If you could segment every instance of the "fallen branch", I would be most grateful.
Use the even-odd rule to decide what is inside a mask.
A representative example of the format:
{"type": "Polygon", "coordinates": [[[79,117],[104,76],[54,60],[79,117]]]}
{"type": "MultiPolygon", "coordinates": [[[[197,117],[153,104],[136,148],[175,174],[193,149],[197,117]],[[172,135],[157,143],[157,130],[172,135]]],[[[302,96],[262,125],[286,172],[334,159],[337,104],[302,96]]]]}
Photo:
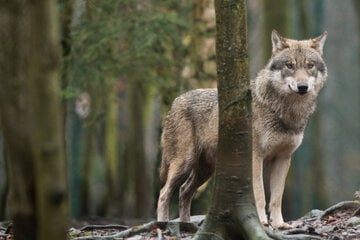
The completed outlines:
{"type": "Polygon", "coordinates": [[[116,234],[112,237],[117,237],[124,238],[133,236],[141,233],[153,231],[157,229],[158,228],[164,231],[167,230],[174,236],[178,236],[179,238],[181,231],[185,231],[191,233],[195,233],[198,229],[196,225],[192,223],[178,222],[160,222],[154,221],[149,223],[131,228],[129,229],[116,234]]]}
{"type": "Polygon", "coordinates": [[[128,229],[129,229],[129,227],[124,225],[112,224],[108,224],[110,225],[88,225],[83,227],[78,230],[83,231],[92,231],[99,230],[114,229],[122,231],[128,229]]]}
{"type": "MultiPolygon", "coordinates": [[[[73,238],[73,240],[114,240],[120,238],[126,238],[145,233],[153,232],[159,236],[159,229],[165,232],[169,232],[170,235],[180,237],[181,230],[190,233],[194,233],[199,229],[196,225],[192,223],[176,222],[161,222],[154,221],[141,225],[129,228],[118,233],[112,235],[104,236],[85,236],[73,238]]],[[[89,229],[95,229],[96,224],[95,226],[89,229]]]]}
{"type": "Polygon", "coordinates": [[[317,236],[306,234],[304,234],[288,235],[275,231],[274,231],[268,228],[265,228],[265,230],[268,236],[275,240],[322,240],[323,238],[317,236]]]}
{"type": "Polygon", "coordinates": [[[359,203],[358,203],[354,201],[344,201],[330,207],[324,211],[324,212],[320,218],[322,219],[332,214],[337,211],[342,210],[357,210],[355,209],[359,208],[359,203]]]}

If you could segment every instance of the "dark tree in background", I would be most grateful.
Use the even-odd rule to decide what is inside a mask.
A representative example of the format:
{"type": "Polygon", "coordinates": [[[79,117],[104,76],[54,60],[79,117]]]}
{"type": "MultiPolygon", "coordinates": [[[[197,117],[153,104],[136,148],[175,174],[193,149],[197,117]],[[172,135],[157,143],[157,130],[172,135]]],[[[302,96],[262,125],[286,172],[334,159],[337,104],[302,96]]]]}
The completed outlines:
{"type": "Polygon", "coordinates": [[[156,0],[152,1],[132,0],[93,0],[89,1],[75,1],[71,29],[71,52],[65,60],[66,80],[67,85],[63,95],[69,99],[81,96],[84,91],[91,97],[90,112],[87,117],[80,119],[70,113],[68,119],[71,130],[69,142],[71,173],[72,205],[75,217],[92,215],[101,216],[115,216],[124,218],[149,217],[153,208],[153,182],[157,159],[161,110],[161,102],[170,102],[184,84],[181,74],[186,52],[182,41],[184,34],[189,32],[186,15],[189,15],[188,3],[173,0],[169,1],[156,0]],[[80,195],[75,190],[80,189],[80,195]]]}
{"type": "Polygon", "coordinates": [[[55,240],[66,239],[69,217],[65,159],[63,130],[62,126],[59,75],[60,58],[61,54],[56,1],[39,0],[1,1],[0,14],[0,103],[1,127],[4,138],[9,168],[11,219],[14,224],[15,240],[50,239],[55,240]]]}
{"type": "Polygon", "coordinates": [[[252,186],[252,130],[251,107],[251,96],[249,86],[249,63],[247,45],[247,27],[246,0],[229,1],[225,0],[215,0],[216,18],[216,28],[217,32],[216,41],[219,111],[218,159],[216,165],[215,185],[210,210],[202,228],[197,234],[196,239],[268,239],[258,219],[254,201],[252,186]]]}
{"type": "Polygon", "coordinates": [[[263,41],[262,43],[264,47],[264,60],[267,62],[271,55],[271,43],[270,38],[272,30],[275,29],[284,36],[288,35],[290,28],[290,14],[289,7],[290,3],[286,0],[277,0],[275,5],[274,1],[268,0],[263,0],[264,16],[264,21],[263,25],[264,29],[263,34],[263,41]]]}

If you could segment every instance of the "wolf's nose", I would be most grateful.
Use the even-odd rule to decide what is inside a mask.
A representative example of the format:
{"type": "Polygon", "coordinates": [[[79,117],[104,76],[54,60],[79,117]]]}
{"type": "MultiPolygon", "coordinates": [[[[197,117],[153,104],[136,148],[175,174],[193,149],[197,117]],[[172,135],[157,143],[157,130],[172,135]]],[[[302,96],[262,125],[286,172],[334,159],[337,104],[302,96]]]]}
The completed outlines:
{"type": "Polygon", "coordinates": [[[308,85],[304,83],[300,83],[297,85],[298,91],[298,93],[302,95],[303,94],[307,93],[308,87],[308,85]]]}

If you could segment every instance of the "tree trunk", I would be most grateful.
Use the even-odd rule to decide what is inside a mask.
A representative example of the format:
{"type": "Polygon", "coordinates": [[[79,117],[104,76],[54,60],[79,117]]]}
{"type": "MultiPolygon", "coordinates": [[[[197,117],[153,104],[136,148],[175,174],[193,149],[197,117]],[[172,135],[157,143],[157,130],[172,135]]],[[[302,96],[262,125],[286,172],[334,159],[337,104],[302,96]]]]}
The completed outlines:
{"type": "Polygon", "coordinates": [[[4,142],[2,138],[1,136],[1,138],[0,145],[1,143],[0,151],[2,152],[2,156],[0,156],[0,167],[2,168],[1,172],[2,176],[2,181],[3,181],[0,185],[1,189],[0,190],[0,221],[5,221],[7,218],[6,214],[7,214],[8,197],[9,191],[9,176],[8,178],[9,173],[8,164],[9,160],[7,156],[6,150],[4,147],[4,142]]]}
{"type": "Polygon", "coordinates": [[[119,167],[118,147],[119,143],[118,138],[118,109],[117,92],[117,88],[111,85],[108,89],[109,94],[106,100],[107,109],[105,115],[105,158],[106,174],[108,190],[107,204],[107,215],[113,216],[117,216],[120,212],[118,202],[120,194],[119,193],[119,182],[118,184],[119,176],[118,165],[119,167]]]}
{"type": "Polygon", "coordinates": [[[246,11],[246,0],[240,0],[226,1],[222,0],[215,0],[216,18],[216,28],[217,32],[216,41],[218,82],[219,118],[218,159],[216,165],[215,185],[212,203],[203,227],[197,234],[195,239],[268,239],[258,219],[254,201],[252,186],[252,130],[251,107],[251,96],[249,88],[249,70],[247,44],[246,11]]]}
{"type": "Polygon", "coordinates": [[[193,88],[199,88],[216,87],[216,74],[215,51],[215,21],[214,4],[214,0],[197,0],[193,2],[193,27],[191,47],[192,48],[191,55],[192,60],[194,67],[194,73],[190,82],[193,88]]]}
{"type": "MultiPolygon", "coordinates": [[[[90,184],[94,158],[96,154],[96,144],[95,140],[96,130],[96,125],[95,120],[91,120],[86,127],[84,135],[83,160],[81,178],[81,207],[80,216],[89,216],[91,203],[90,190],[90,184]]],[[[92,110],[92,113],[95,112],[95,106],[92,110]]],[[[92,116],[95,114],[91,114],[92,116]]]]}
{"type": "MultiPolygon", "coordinates": [[[[274,5],[274,1],[268,0],[263,0],[263,13],[264,13],[262,47],[263,45],[263,61],[266,63],[271,56],[272,51],[271,34],[272,30],[276,30],[283,35],[288,35],[290,31],[291,22],[290,11],[289,7],[290,5],[288,0],[278,0],[274,5]]],[[[265,184],[270,182],[270,171],[273,163],[265,161],[264,164],[264,184],[266,196],[267,198],[270,194],[269,184],[265,184]]],[[[284,202],[283,206],[289,208],[289,199],[286,194],[287,192],[286,190],[282,201],[284,202]]],[[[293,177],[290,173],[287,177],[287,181],[288,183],[292,181],[293,177]]]]}
{"type": "MultiPolygon", "coordinates": [[[[323,164],[324,159],[323,148],[323,142],[321,141],[323,133],[322,128],[323,123],[322,118],[321,108],[319,106],[314,114],[312,122],[312,131],[313,137],[311,138],[313,142],[314,153],[311,166],[307,166],[311,169],[313,182],[318,183],[313,185],[312,193],[309,194],[313,199],[313,204],[311,207],[315,207],[320,209],[324,209],[329,203],[327,190],[326,186],[325,175],[325,168],[323,164]]],[[[323,1],[316,1],[314,9],[315,23],[313,35],[317,36],[321,34],[323,30],[324,22],[324,5],[323,1]]]]}
{"type": "Polygon", "coordinates": [[[277,0],[275,5],[274,1],[268,0],[263,0],[264,14],[264,29],[263,33],[264,59],[267,62],[270,57],[272,48],[270,38],[272,30],[275,29],[283,35],[287,35],[289,31],[290,27],[290,12],[288,7],[289,5],[289,0],[277,0]]]}
{"type": "Polygon", "coordinates": [[[69,136],[70,134],[69,148],[70,152],[69,163],[69,168],[70,190],[70,197],[71,209],[72,217],[76,219],[80,217],[82,208],[81,203],[81,183],[82,177],[81,172],[82,174],[81,167],[81,150],[84,144],[82,142],[83,138],[83,134],[82,123],[79,117],[73,113],[70,117],[71,119],[70,124],[70,131],[69,136]]]}
{"type": "Polygon", "coordinates": [[[55,2],[42,0],[32,1],[24,0],[22,1],[5,1],[0,11],[0,62],[1,70],[0,103],[2,128],[10,160],[9,162],[11,189],[11,212],[14,225],[14,235],[17,240],[28,239],[66,239],[69,217],[67,193],[66,168],[63,139],[59,82],[60,48],[59,44],[57,11],[55,2]]]}
{"type": "Polygon", "coordinates": [[[148,168],[147,164],[145,160],[144,137],[143,114],[143,102],[141,93],[141,89],[138,82],[134,78],[130,84],[129,82],[129,118],[128,161],[131,167],[131,177],[133,180],[135,185],[134,186],[135,193],[134,198],[134,216],[139,218],[140,217],[148,217],[150,214],[150,210],[151,206],[150,201],[150,194],[149,194],[151,185],[148,180],[148,168]]]}

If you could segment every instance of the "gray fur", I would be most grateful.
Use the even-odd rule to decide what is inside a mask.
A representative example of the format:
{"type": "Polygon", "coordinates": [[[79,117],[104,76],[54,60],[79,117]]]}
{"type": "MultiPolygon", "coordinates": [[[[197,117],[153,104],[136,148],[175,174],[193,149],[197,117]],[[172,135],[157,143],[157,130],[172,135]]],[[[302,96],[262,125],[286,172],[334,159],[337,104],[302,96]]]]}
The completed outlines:
{"type": "MultiPolygon", "coordinates": [[[[304,130],[310,116],[315,110],[317,97],[326,80],[327,74],[326,66],[321,56],[326,34],[314,39],[299,41],[284,38],[274,31],[272,35],[273,47],[273,55],[264,69],[260,71],[256,78],[251,81],[253,117],[253,180],[256,203],[260,219],[265,224],[269,223],[265,212],[265,200],[262,176],[263,161],[273,161],[273,169],[270,177],[271,199],[269,205],[271,224],[275,227],[287,227],[282,218],[281,211],[281,200],[291,155],[301,143],[304,130]]],[[[165,119],[161,141],[163,149],[162,162],[160,170],[160,177],[164,185],[160,192],[158,204],[158,221],[169,221],[169,202],[173,192],[180,187],[179,203],[180,213],[180,220],[185,222],[189,221],[191,200],[197,188],[207,180],[213,172],[215,167],[218,133],[218,110],[217,89],[196,89],[183,94],[175,99],[165,119]]]]}

